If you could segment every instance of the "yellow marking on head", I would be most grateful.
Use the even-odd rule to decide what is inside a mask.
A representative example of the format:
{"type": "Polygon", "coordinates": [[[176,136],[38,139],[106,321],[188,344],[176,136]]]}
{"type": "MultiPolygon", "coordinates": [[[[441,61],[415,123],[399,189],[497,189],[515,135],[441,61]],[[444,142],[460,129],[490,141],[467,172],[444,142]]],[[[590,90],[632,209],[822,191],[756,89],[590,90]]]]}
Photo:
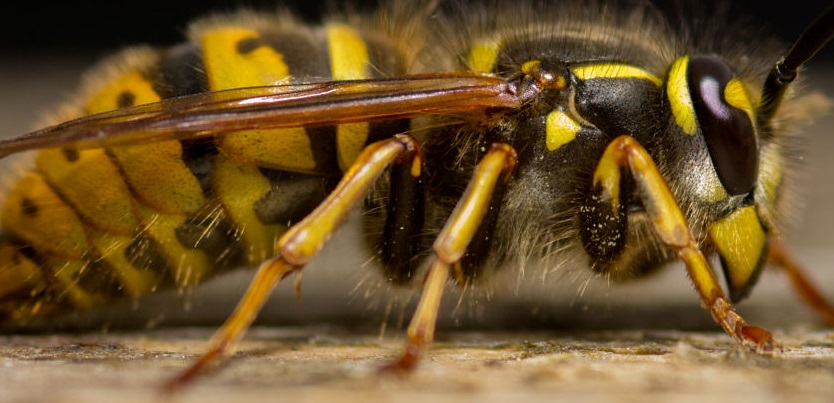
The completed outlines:
{"type": "Polygon", "coordinates": [[[476,45],[471,48],[467,57],[467,62],[470,68],[475,71],[484,73],[488,73],[493,71],[498,58],[499,50],[500,48],[498,42],[492,41],[488,41],[476,45]]]}
{"type": "Polygon", "coordinates": [[[727,84],[724,91],[724,97],[727,103],[732,106],[745,112],[748,116],[751,122],[755,122],[754,110],[745,85],[737,78],[732,78],[727,84]]]}
{"type": "Polygon", "coordinates": [[[658,77],[641,68],[627,64],[611,63],[597,63],[592,64],[576,66],[571,69],[574,75],[581,80],[587,80],[599,78],[626,78],[643,79],[648,80],[658,86],[662,86],[662,80],[658,77]]]}
{"type": "Polygon", "coordinates": [[[554,151],[560,148],[564,145],[574,140],[581,126],[577,121],[563,111],[555,110],[548,114],[546,121],[546,145],[549,151],[554,151]]]}
{"type": "Polygon", "coordinates": [[[738,209],[710,226],[708,230],[709,236],[723,260],[728,283],[731,290],[741,290],[753,279],[756,272],[760,267],[766,247],[767,237],[754,207],[749,206],[738,209]]]}
{"type": "Polygon", "coordinates": [[[697,122],[694,107],[689,90],[687,78],[686,77],[689,60],[689,56],[682,56],[675,60],[670,70],[666,85],[667,89],[667,96],[669,100],[671,109],[677,125],[688,135],[694,135],[697,130],[697,122]]]}

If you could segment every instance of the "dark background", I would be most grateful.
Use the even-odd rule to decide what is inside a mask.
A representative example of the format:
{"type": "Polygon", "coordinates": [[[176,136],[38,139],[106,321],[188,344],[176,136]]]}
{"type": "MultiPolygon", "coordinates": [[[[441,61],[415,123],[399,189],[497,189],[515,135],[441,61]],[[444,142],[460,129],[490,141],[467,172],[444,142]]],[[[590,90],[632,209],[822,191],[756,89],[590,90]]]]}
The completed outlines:
{"type": "MultiPolygon", "coordinates": [[[[98,53],[106,53],[134,43],[169,44],[179,41],[188,21],[211,12],[231,10],[241,6],[247,6],[267,10],[275,9],[280,0],[225,0],[178,1],[174,0],[112,1],[86,2],[78,5],[74,2],[46,3],[38,1],[15,0],[0,5],[0,57],[11,57],[35,53],[88,51],[98,53]]],[[[772,1],[750,0],[733,0],[730,7],[733,14],[750,16],[773,28],[776,33],[785,40],[792,40],[810,20],[823,10],[830,0],[772,1]]],[[[326,0],[285,0],[284,3],[308,20],[315,20],[316,16],[322,14],[326,0]]],[[[361,8],[372,8],[375,1],[354,1],[361,8]]],[[[825,52],[820,56],[830,60],[834,59],[834,51],[825,52]]],[[[654,0],[663,8],[675,1],[654,0]]]]}

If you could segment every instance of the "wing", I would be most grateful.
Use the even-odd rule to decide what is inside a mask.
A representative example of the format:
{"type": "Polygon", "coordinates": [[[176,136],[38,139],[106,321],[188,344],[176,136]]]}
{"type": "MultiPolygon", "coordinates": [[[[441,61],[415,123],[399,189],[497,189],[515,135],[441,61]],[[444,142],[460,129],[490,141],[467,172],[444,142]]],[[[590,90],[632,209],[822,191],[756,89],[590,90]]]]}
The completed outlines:
{"type": "Polygon", "coordinates": [[[144,143],[152,141],[213,136],[241,130],[324,125],[415,117],[433,114],[461,114],[482,112],[488,109],[517,108],[521,103],[520,97],[505,80],[490,76],[463,72],[405,76],[397,78],[331,82],[246,88],[190,95],[84,117],[16,137],[0,140],[0,158],[16,152],[72,144],[80,149],[144,143]]]}

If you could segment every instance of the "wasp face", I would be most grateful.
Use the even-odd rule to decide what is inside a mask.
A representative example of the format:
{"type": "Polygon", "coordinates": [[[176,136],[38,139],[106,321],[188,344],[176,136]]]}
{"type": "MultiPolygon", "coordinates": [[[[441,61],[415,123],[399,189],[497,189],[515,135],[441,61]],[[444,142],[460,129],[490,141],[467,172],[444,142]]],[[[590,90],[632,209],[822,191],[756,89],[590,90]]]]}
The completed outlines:
{"type": "MultiPolygon", "coordinates": [[[[781,179],[774,170],[764,170],[760,179],[759,160],[762,145],[773,151],[772,139],[763,139],[757,124],[756,111],[745,84],[727,63],[717,56],[681,56],[673,63],[666,81],[665,94],[674,124],[671,131],[675,137],[697,137],[700,161],[689,161],[691,171],[700,173],[688,177],[688,187],[694,196],[689,197],[697,211],[711,211],[715,213],[705,225],[708,237],[719,254],[730,291],[731,298],[736,301],[745,297],[756,281],[767,254],[767,229],[759,216],[761,207],[775,204],[775,200],[766,200],[775,194],[774,189],[757,192],[757,183],[775,188],[781,179]]],[[[775,155],[772,151],[766,158],[766,163],[771,164],[775,155]]],[[[685,175],[687,168],[685,162],[678,165],[682,170],[680,174],[685,175]]]]}
{"type": "Polygon", "coordinates": [[[707,253],[718,250],[733,300],[741,299],[755,282],[767,252],[767,229],[759,215],[777,203],[773,198],[781,181],[781,172],[771,168],[783,163],[779,148],[771,138],[763,140],[750,90],[750,79],[739,76],[729,62],[708,53],[685,54],[671,59],[664,68],[646,62],[649,51],[625,39],[629,34],[610,29],[607,36],[592,41],[573,30],[543,29],[490,42],[491,46],[472,47],[468,59],[476,68],[508,78],[525,104],[484,136],[480,133],[472,148],[484,148],[484,144],[497,141],[510,143],[519,153],[518,166],[504,202],[498,228],[513,228],[506,234],[507,244],[512,244],[519,228],[546,243],[547,249],[578,249],[575,240],[581,239],[581,251],[592,269],[615,278],[630,278],[646,272],[675,257],[658,237],[646,212],[647,191],[627,175],[605,178],[600,167],[610,163],[602,157],[606,148],[617,136],[628,135],[644,146],[669,186],[675,203],[684,211],[688,225],[707,253]],[[594,57],[575,51],[577,36],[596,47],[594,57]],[[617,193],[603,197],[598,183],[605,180],[617,183],[617,193]]]}

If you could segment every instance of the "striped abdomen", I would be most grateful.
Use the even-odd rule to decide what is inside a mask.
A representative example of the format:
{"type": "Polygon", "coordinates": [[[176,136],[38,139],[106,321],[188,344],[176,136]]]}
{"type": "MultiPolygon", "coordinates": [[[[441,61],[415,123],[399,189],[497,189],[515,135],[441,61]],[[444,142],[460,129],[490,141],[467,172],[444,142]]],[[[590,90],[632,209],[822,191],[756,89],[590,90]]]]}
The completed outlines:
{"type": "MultiPolygon", "coordinates": [[[[68,310],[91,308],[117,296],[137,297],[163,286],[183,287],[201,282],[225,268],[255,264],[272,255],[274,241],[286,228],[316,206],[366,144],[404,130],[408,122],[346,124],[333,127],[248,131],[205,140],[168,141],[92,150],[65,148],[43,150],[36,153],[34,166],[10,187],[0,213],[4,232],[0,250],[0,322],[21,323],[31,317],[68,310]]],[[[92,83],[61,120],[203,91],[298,82],[356,79],[403,74],[405,63],[390,42],[375,32],[367,33],[336,23],[313,29],[285,22],[274,25],[242,19],[197,23],[192,32],[193,41],[164,51],[144,48],[129,50],[95,72],[92,83]]]]}

